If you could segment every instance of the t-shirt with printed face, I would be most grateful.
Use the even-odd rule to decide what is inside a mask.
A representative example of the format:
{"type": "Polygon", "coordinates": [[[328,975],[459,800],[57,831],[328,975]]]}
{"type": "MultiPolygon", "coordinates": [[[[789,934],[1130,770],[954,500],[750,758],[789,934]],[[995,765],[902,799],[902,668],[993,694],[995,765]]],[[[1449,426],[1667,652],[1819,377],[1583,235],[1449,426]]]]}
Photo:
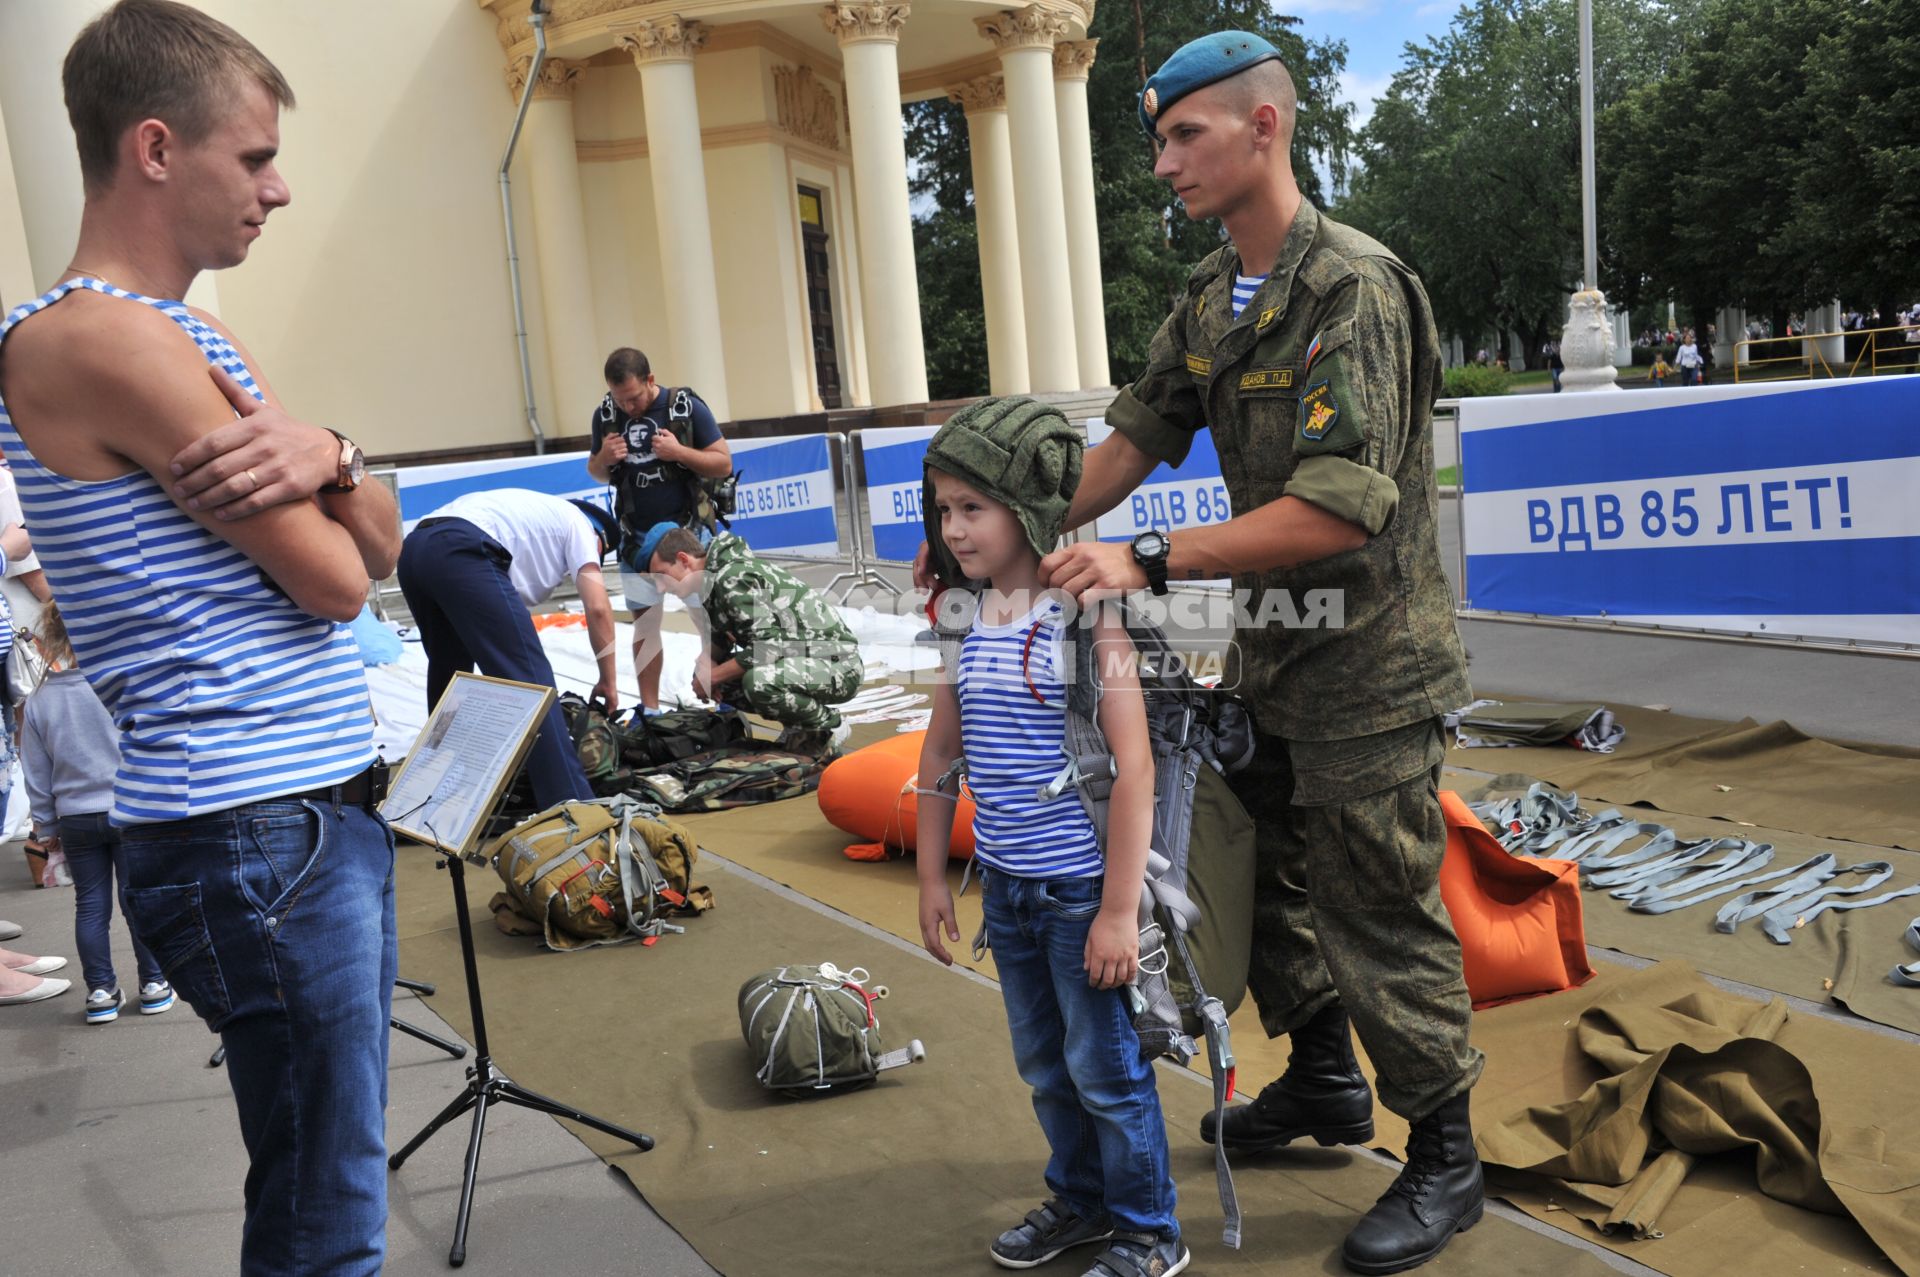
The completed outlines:
{"type": "MultiPolygon", "coordinates": [[[[595,412],[591,426],[591,448],[597,452],[604,437],[616,433],[626,438],[628,457],[612,469],[611,480],[616,492],[616,510],[625,529],[641,535],[660,521],[685,521],[693,503],[691,487],[696,477],[683,466],[661,460],[654,453],[655,432],[667,429],[672,399],[682,391],[662,386],[646,411],[634,417],[618,407],[609,393],[595,412]]],[[[711,410],[698,395],[687,391],[691,428],[690,446],[702,450],[723,437],[711,410]]]]}

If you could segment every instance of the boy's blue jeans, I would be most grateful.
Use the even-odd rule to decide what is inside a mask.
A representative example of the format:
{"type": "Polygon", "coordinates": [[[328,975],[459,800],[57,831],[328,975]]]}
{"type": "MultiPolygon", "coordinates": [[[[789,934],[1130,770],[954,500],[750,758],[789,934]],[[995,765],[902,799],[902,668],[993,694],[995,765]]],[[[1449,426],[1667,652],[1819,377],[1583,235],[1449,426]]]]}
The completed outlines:
{"type": "Polygon", "coordinates": [[[995,870],[984,872],[983,907],[1020,1075],[1032,1088],[1034,1109],[1052,1151],[1045,1177],[1049,1190],[1084,1219],[1108,1213],[1119,1230],[1179,1237],[1165,1128],[1152,1063],[1142,1060],[1124,989],[1100,990],[1090,986],[1084,963],[1085,944],[1101,902],[1102,879],[1031,879],[995,870]]]}
{"type": "MultiPolygon", "coordinates": [[[[110,930],[116,897],[125,881],[120,830],[111,825],[105,812],[61,816],[56,827],[72,875],[75,892],[75,939],[87,988],[112,990],[118,986],[111,953],[110,930]]],[[[158,963],[136,936],[133,945],[140,985],[165,979],[158,963]]]]}
{"type": "Polygon", "coordinates": [[[240,1271],[248,1275],[325,1273],[333,1277],[379,1273],[384,1260],[387,1198],[385,1119],[391,990],[397,971],[392,836],[383,819],[365,807],[280,799],[173,822],[132,826],[123,831],[126,915],[175,988],[226,1044],[226,1068],[249,1158],[240,1271]]]}

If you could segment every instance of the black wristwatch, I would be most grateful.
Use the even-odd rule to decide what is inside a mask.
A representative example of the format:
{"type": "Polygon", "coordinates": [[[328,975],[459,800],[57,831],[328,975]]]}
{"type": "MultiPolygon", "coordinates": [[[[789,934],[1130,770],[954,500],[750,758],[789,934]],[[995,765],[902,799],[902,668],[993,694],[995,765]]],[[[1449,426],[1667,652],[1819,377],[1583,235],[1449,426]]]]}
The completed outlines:
{"type": "Polygon", "coordinates": [[[1136,535],[1131,544],[1131,551],[1134,559],[1145,571],[1151,592],[1155,595],[1165,595],[1168,591],[1167,561],[1170,549],[1170,541],[1167,533],[1157,530],[1149,530],[1136,535]]]}

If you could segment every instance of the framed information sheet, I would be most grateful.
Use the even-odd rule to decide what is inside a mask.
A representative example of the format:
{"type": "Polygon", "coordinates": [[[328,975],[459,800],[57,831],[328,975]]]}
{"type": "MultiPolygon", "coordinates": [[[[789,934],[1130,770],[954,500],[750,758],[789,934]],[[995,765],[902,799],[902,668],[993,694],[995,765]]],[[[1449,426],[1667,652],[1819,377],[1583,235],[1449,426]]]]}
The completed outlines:
{"type": "Polygon", "coordinates": [[[447,687],[391,785],[380,811],[398,834],[456,855],[467,855],[526,755],[556,694],[554,688],[460,672],[447,687]]]}

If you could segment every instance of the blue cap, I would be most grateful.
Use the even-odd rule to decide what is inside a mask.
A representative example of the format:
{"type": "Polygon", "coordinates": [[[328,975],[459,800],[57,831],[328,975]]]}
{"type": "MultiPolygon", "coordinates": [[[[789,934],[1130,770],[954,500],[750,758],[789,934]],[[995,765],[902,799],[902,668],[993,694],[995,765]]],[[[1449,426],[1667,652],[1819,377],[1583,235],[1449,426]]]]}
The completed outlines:
{"type": "Polygon", "coordinates": [[[602,556],[618,548],[621,538],[619,524],[612,512],[594,502],[582,499],[571,499],[570,503],[583,512],[593,524],[601,549],[602,556]]]}
{"type": "Polygon", "coordinates": [[[660,542],[667,533],[680,528],[680,524],[670,521],[663,521],[657,523],[650,528],[642,540],[637,560],[643,570],[650,567],[651,561],[660,542]]]}
{"type": "Polygon", "coordinates": [[[1149,136],[1154,136],[1158,117],[1180,99],[1194,91],[1240,73],[1262,62],[1280,60],[1280,52],[1264,37],[1247,31],[1226,31],[1195,39],[1176,50],[1147,82],[1139,98],[1140,119],[1149,136]]]}

